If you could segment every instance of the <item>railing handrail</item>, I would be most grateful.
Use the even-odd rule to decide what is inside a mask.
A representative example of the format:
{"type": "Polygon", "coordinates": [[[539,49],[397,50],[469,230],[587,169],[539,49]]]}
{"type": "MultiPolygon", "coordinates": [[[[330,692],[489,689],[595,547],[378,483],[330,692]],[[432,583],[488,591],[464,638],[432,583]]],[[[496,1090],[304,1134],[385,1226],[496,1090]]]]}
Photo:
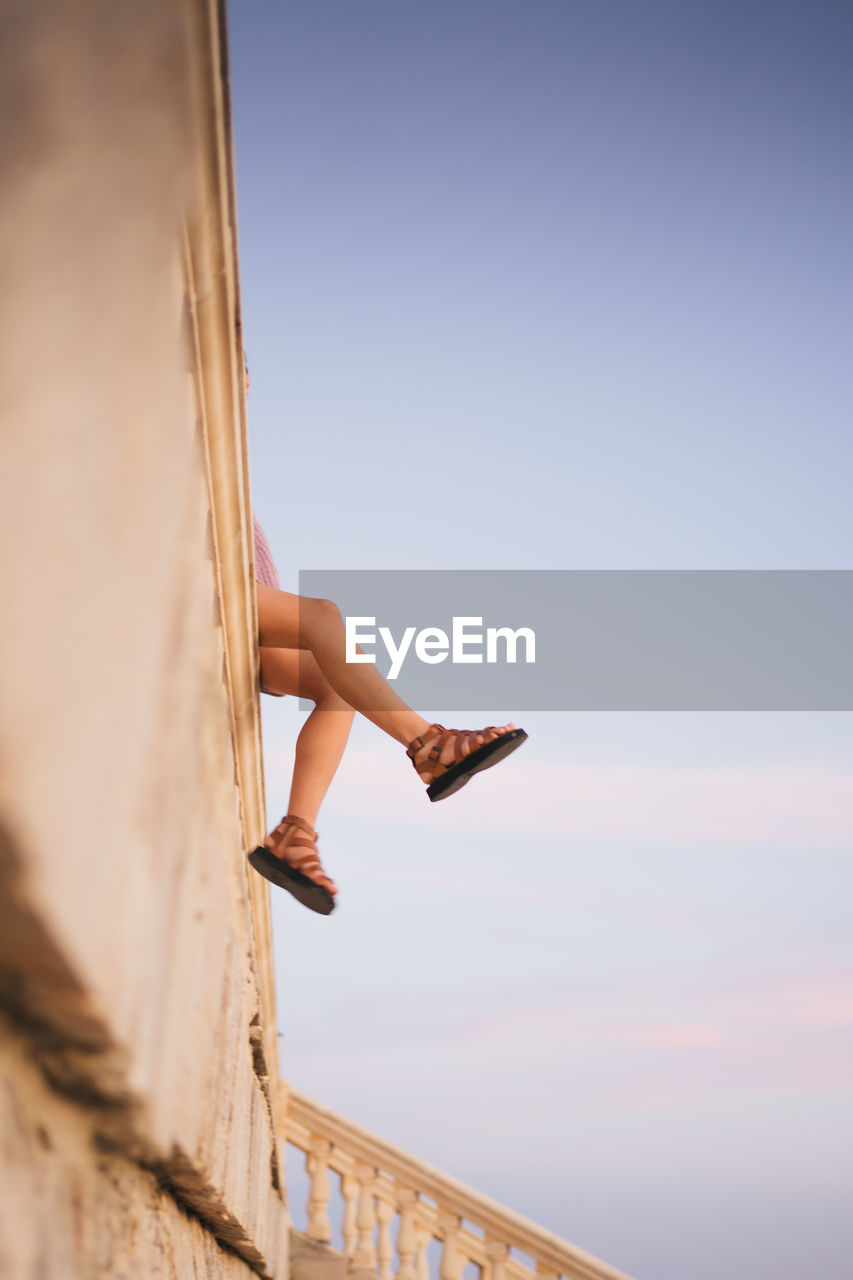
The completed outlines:
{"type": "Polygon", "coordinates": [[[443,1208],[480,1227],[489,1239],[500,1241],[535,1259],[540,1266],[575,1280],[632,1280],[629,1276],[507,1207],[414,1156],[283,1082],[286,1095],[281,1110],[287,1126],[299,1127],[342,1148],[353,1157],[392,1175],[400,1184],[429,1197],[443,1208]]]}

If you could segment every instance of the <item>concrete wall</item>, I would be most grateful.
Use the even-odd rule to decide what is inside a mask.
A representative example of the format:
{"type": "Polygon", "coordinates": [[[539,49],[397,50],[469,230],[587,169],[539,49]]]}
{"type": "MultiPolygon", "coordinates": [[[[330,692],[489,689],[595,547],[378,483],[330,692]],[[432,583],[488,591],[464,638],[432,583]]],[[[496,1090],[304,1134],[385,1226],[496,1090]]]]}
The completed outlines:
{"type": "Polygon", "coordinates": [[[221,68],[222,18],[208,0],[33,0],[5,7],[0,99],[7,126],[0,135],[0,298],[0,1007],[0,1276],[7,1277],[286,1275],[286,1226],[268,1078],[277,1076],[266,897],[247,872],[243,851],[262,821],[262,782],[254,678],[254,627],[226,83],[221,68]]]}

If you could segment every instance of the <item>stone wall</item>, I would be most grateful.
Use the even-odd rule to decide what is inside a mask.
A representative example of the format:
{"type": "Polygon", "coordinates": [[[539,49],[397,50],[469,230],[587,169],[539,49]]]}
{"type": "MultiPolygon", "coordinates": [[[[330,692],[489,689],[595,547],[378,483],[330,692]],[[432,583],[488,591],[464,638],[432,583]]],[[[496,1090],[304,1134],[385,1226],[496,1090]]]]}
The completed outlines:
{"type": "Polygon", "coordinates": [[[221,8],[210,0],[30,0],[4,10],[0,95],[6,127],[0,136],[2,313],[0,320],[0,964],[0,1275],[11,1278],[286,1275],[287,1233],[269,1078],[277,1078],[266,888],[247,872],[243,850],[260,832],[263,794],[255,686],[254,615],[227,93],[221,8]]]}

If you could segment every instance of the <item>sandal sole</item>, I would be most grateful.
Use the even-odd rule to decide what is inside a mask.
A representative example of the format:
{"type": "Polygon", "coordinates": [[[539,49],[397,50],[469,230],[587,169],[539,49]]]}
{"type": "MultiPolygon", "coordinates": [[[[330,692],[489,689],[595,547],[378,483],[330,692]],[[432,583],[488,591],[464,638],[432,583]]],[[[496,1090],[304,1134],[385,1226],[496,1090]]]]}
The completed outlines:
{"type": "Polygon", "coordinates": [[[258,846],[248,856],[248,861],[256,871],[271,883],[288,891],[303,905],[315,912],[324,915],[329,915],[335,908],[334,896],[326,889],[273,855],[265,846],[258,846]]]}
{"type": "Polygon", "coordinates": [[[521,745],[528,736],[524,730],[516,729],[503,734],[478,748],[463,760],[455,764],[445,774],[427,787],[427,797],[433,802],[443,799],[455,793],[475,774],[493,766],[504,759],[521,745]]]}

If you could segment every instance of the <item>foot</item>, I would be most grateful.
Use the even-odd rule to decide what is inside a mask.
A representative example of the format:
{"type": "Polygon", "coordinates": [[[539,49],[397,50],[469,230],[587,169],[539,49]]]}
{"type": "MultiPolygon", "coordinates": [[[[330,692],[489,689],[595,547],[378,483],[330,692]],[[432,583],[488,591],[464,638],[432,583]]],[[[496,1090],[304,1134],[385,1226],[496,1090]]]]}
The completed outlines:
{"type": "Polygon", "coordinates": [[[490,726],[479,731],[443,730],[442,726],[432,726],[447,735],[440,745],[437,761],[435,749],[439,742],[439,736],[426,734],[410,743],[407,752],[421,780],[428,785],[438,778],[460,758],[466,757],[479,747],[501,735],[515,730],[516,726],[512,723],[499,727],[490,726]],[[412,754],[412,748],[417,743],[421,744],[412,754]]]}
{"type": "Polygon", "coordinates": [[[325,889],[333,896],[338,892],[334,883],[323,870],[317,849],[318,833],[305,821],[294,815],[287,815],[267,837],[263,846],[277,858],[291,868],[325,889]]]}
{"type": "Polygon", "coordinates": [[[526,740],[526,733],[512,724],[475,731],[449,730],[438,724],[434,724],[408,745],[407,753],[420,777],[427,785],[427,797],[433,802],[452,795],[467,783],[473,775],[497,764],[526,740]]]}

